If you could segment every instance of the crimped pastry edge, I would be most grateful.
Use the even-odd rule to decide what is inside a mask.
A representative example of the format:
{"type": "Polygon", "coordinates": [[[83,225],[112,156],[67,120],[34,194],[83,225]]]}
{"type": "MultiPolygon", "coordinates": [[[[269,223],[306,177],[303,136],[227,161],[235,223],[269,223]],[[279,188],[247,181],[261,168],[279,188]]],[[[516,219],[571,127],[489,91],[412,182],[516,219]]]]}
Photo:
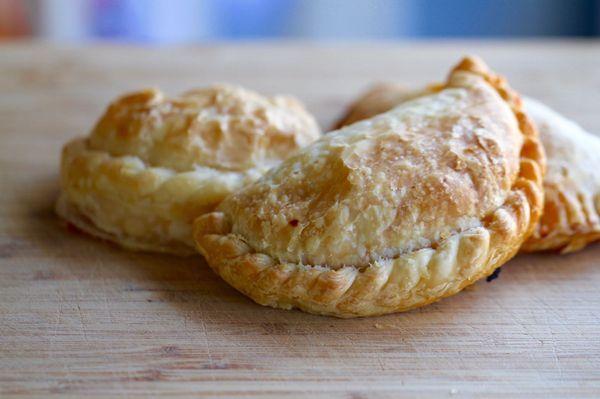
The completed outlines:
{"type": "Polygon", "coordinates": [[[562,254],[572,253],[580,250],[592,242],[600,240],[600,225],[597,221],[600,217],[594,203],[594,199],[582,193],[574,193],[568,189],[554,184],[550,189],[545,185],[546,197],[544,208],[544,212],[550,212],[558,217],[558,222],[547,232],[542,231],[547,228],[542,219],[536,226],[533,233],[523,245],[521,251],[530,252],[558,250],[562,254]]]}
{"type": "Polygon", "coordinates": [[[587,158],[592,154],[596,155],[600,138],[589,133],[578,124],[537,100],[525,97],[525,105],[532,116],[540,121],[540,132],[547,128],[546,136],[541,136],[542,143],[549,146],[548,153],[555,157],[548,160],[552,167],[544,182],[545,201],[543,214],[532,235],[523,245],[522,250],[526,252],[550,250],[557,250],[564,254],[578,251],[594,241],[600,240],[600,194],[596,180],[589,175],[594,173],[596,163],[587,158]],[[566,141],[568,136],[572,142],[560,151],[562,140],[566,141]],[[574,170],[573,175],[560,170],[567,167],[574,170]]]}
{"type": "Polygon", "coordinates": [[[453,71],[464,71],[480,75],[495,89],[513,110],[524,138],[520,156],[519,174],[503,205],[485,219],[482,227],[473,228],[451,235],[434,246],[404,254],[392,259],[379,259],[362,270],[349,265],[335,270],[326,267],[286,263],[279,264],[268,255],[254,252],[242,236],[231,233],[231,226],[223,212],[213,212],[200,217],[194,222],[194,237],[198,249],[205,257],[210,267],[231,285],[260,304],[286,309],[297,308],[312,313],[346,318],[378,315],[407,310],[430,303],[451,295],[490,273],[515,255],[521,244],[531,233],[540,216],[543,204],[542,178],[545,168],[545,156],[535,128],[523,111],[520,97],[508,87],[504,79],[492,74],[478,58],[466,57],[453,71]]]}
{"type": "MultiPolygon", "coordinates": [[[[579,251],[592,242],[600,240],[600,211],[600,205],[594,206],[594,202],[600,203],[600,194],[597,194],[598,199],[593,198],[589,192],[583,192],[558,184],[550,184],[544,183],[545,199],[544,211],[532,234],[521,247],[521,252],[558,251],[563,254],[579,251]],[[552,227],[545,226],[544,215],[550,212],[559,219],[552,223],[552,227]]],[[[397,98],[404,96],[408,100],[415,96],[433,93],[439,85],[433,84],[419,90],[409,90],[393,82],[381,82],[373,85],[356,99],[348,105],[344,113],[331,128],[337,129],[364,119],[372,117],[381,112],[386,112],[388,108],[379,106],[375,108],[378,112],[374,113],[372,105],[368,109],[369,101],[382,92],[397,92],[397,98]]],[[[524,98],[525,102],[531,101],[537,104],[537,100],[524,98]]],[[[550,112],[554,113],[555,111],[540,103],[545,108],[550,112]]],[[[583,134],[590,135],[581,128],[577,126],[583,134]]],[[[559,118],[564,118],[561,114],[559,118]]]]}

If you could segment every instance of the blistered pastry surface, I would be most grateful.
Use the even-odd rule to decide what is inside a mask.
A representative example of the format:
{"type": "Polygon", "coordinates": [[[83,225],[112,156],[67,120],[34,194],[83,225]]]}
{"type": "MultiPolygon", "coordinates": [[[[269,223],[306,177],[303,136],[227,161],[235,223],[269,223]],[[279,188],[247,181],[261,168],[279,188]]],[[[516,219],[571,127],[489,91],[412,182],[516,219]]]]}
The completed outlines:
{"type": "MultiPolygon", "coordinates": [[[[527,112],[538,127],[540,138],[546,150],[547,158],[547,172],[544,180],[545,200],[544,212],[530,239],[523,246],[524,251],[557,250],[564,252],[572,252],[580,249],[592,241],[600,240],[600,172],[600,138],[587,132],[580,126],[541,103],[531,98],[525,98],[524,105],[527,112]]],[[[344,126],[383,113],[412,98],[424,95],[432,89],[410,91],[394,83],[383,83],[374,87],[356,100],[337,125],[344,126]]]]}
{"type": "Polygon", "coordinates": [[[298,149],[319,136],[319,130],[315,121],[296,100],[288,97],[267,98],[250,91],[232,86],[217,86],[206,89],[192,91],[175,98],[167,98],[158,90],[150,89],[127,95],[118,99],[109,106],[88,137],[73,140],[64,147],[61,162],[61,197],[64,204],[62,215],[76,224],[76,217],[123,245],[147,250],[174,247],[174,252],[181,253],[182,244],[192,252],[191,225],[195,218],[214,209],[225,196],[260,177],[264,172],[298,149]]]}
{"type": "MultiPolygon", "coordinates": [[[[391,173],[390,164],[401,167],[383,150],[384,157],[374,161],[367,155],[373,142],[390,151],[392,146],[412,148],[410,144],[402,141],[391,130],[415,132],[429,124],[423,122],[424,114],[436,119],[434,110],[440,113],[442,122],[446,123],[443,101],[429,99],[402,107],[378,119],[358,124],[321,139],[253,185],[225,201],[217,211],[198,218],[194,224],[194,237],[199,250],[214,270],[233,286],[260,304],[289,309],[295,307],[309,312],[340,317],[353,317],[383,314],[421,306],[457,292],[478,279],[491,273],[514,255],[537,221],[542,210],[543,196],[541,187],[544,168],[544,154],[535,129],[521,109],[520,99],[502,79],[490,73],[481,61],[468,57],[456,67],[441,95],[475,97],[481,113],[476,115],[495,127],[484,128],[493,139],[495,151],[474,152],[486,157],[475,170],[491,171],[480,184],[483,203],[474,207],[479,213],[489,206],[489,212],[470,224],[455,228],[446,235],[440,234],[437,240],[419,248],[406,247],[407,239],[395,231],[381,237],[387,244],[389,253],[370,259],[372,253],[365,256],[356,242],[374,235],[366,230],[358,236],[356,230],[362,226],[356,220],[367,220],[372,231],[386,231],[391,221],[376,213],[374,219],[364,198],[373,199],[376,205],[388,204],[396,191],[378,184],[378,174],[391,173]],[[324,235],[321,230],[314,230],[317,250],[331,250],[341,256],[337,260],[323,251],[322,256],[329,262],[286,261],[279,244],[291,242],[282,227],[275,236],[271,223],[285,223],[296,229],[308,213],[289,218],[288,208],[315,211],[341,209],[332,205],[346,199],[356,181],[361,182],[373,181],[367,193],[354,192],[357,205],[348,201],[343,204],[354,211],[362,206],[365,217],[342,210],[328,220],[341,235],[337,238],[324,235]],[[300,180],[283,195],[279,190],[278,173],[295,165],[294,169],[285,172],[314,176],[313,184],[324,189],[316,199],[328,206],[311,208],[312,188],[300,180]],[[269,201],[273,207],[277,198],[286,204],[269,210],[254,204],[254,198],[269,201]],[[328,168],[298,160],[302,157],[325,162],[328,168]],[[350,255],[367,262],[344,263],[350,255]],[[349,181],[353,172],[346,162],[350,162],[360,173],[349,181]],[[256,214],[245,216],[242,208],[244,204],[256,214]],[[239,216],[247,218],[247,226],[239,227],[239,216]],[[336,252],[336,244],[354,253],[336,252]],[[501,203],[493,207],[497,195],[502,197],[501,203]],[[284,214],[281,220],[268,214],[284,214]],[[335,217],[345,222],[346,231],[335,217]],[[265,241],[268,236],[275,244],[265,241]]],[[[419,232],[446,231],[432,220],[434,228],[429,231],[416,222],[407,228],[412,237],[419,237],[419,232]]],[[[441,143],[429,144],[432,154],[422,154],[418,164],[427,166],[428,158],[439,156],[441,143]]],[[[420,183],[391,178],[393,188],[411,190],[420,183]]],[[[410,205],[429,210],[453,223],[463,215],[439,215],[434,208],[423,202],[410,205]]],[[[433,195],[431,204],[451,208],[448,204],[438,203],[445,193],[433,195]]],[[[290,256],[298,256],[302,246],[290,245],[290,256]]],[[[404,226],[403,221],[393,216],[393,223],[404,226]]],[[[299,242],[311,242],[312,237],[300,238],[299,242]]],[[[304,252],[317,258],[319,251],[304,252]]],[[[449,136],[441,135],[436,140],[447,140],[449,136]]],[[[456,133],[470,137],[470,133],[462,131],[456,133]]],[[[465,176],[473,169],[463,168],[465,176]]],[[[453,124],[444,125],[452,132],[453,124]]],[[[479,181],[479,176],[473,176],[471,181],[479,181]]],[[[440,156],[437,162],[447,159],[440,156]]]]}
{"type": "Polygon", "coordinates": [[[222,204],[220,210],[231,216],[233,232],[244,236],[253,247],[280,261],[341,267],[348,264],[363,265],[382,257],[390,257],[429,246],[455,232],[482,225],[481,220],[503,203],[519,170],[519,154],[523,139],[516,119],[511,109],[496,91],[480,76],[458,72],[451,77],[446,90],[405,103],[392,111],[328,134],[318,142],[288,160],[264,178],[236,193],[222,204]]]}

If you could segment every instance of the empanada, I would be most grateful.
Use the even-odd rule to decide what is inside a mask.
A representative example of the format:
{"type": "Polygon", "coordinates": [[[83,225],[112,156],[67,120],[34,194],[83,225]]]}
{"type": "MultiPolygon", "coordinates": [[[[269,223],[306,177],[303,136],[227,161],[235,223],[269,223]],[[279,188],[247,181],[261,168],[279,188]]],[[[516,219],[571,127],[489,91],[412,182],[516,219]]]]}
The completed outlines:
{"type": "Polygon", "coordinates": [[[523,251],[533,251],[559,249],[564,253],[580,250],[589,243],[600,239],[600,138],[587,132],[577,124],[567,119],[546,106],[532,99],[526,98],[524,103],[527,111],[538,127],[541,140],[546,151],[548,168],[544,179],[545,201],[543,214],[531,237],[523,244],[523,251]]]}
{"type": "MultiPolygon", "coordinates": [[[[559,249],[564,253],[579,250],[592,241],[600,240],[600,151],[600,138],[585,131],[578,125],[533,99],[524,98],[525,110],[537,125],[541,140],[546,150],[548,169],[544,179],[545,203],[543,214],[531,237],[524,244],[521,250],[528,251],[559,249]]],[[[383,113],[406,101],[436,91],[436,85],[423,90],[410,90],[393,83],[381,83],[368,91],[352,104],[347,113],[336,125],[340,127],[383,113]]]]}
{"type": "Polygon", "coordinates": [[[57,212],[68,221],[85,231],[132,249],[175,253],[183,255],[195,253],[192,237],[192,223],[195,218],[214,209],[224,197],[257,178],[295,151],[318,138],[320,134],[316,121],[296,99],[283,96],[268,98],[240,87],[219,85],[210,88],[194,90],[175,98],[166,98],[159,90],[149,89],[123,96],[111,104],[88,136],[73,140],[63,148],[61,164],[61,194],[57,203],[57,212]]]}
{"type": "Polygon", "coordinates": [[[303,149],[258,180],[225,199],[215,212],[201,216],[194,224],[194,235],[198,248],[213,269],[228,282],[260,304],[289,309],[295,307],[313,313],[343,317],[369,316],[401,311],[427,304],[453,294],[492,272],[514,255],[539,218],[543,202],[541,184],[544,167],[544,154],[535,129],[521,109],[519,96],[477,58],[465,58],[450,74],[446,84],[437,93],[407,102],[388,112],[330,133],[303,149]]]}

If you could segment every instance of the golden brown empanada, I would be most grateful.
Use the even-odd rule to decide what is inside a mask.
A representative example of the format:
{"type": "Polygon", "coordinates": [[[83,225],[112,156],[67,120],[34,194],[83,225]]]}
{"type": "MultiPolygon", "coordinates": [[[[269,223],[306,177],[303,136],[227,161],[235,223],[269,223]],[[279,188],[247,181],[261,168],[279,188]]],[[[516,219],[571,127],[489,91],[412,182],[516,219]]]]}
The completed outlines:
{"type": "Polygon", "coordinates": [[[478,59],[466,57],[451,73],[446,84],[437,93],[407,102],[388,112],[330,133],[303,149],[258,180],[225,199],[215,212],[199,217],[194,224],[194,236],[199,249],[213,269],[233,286],[261,304],[288,309],[294,307],[310,312],[341,317],[370,316],[405,310],[430,303],[457,292],[490,273],[513,256],[536,223],[543,205],[541,185],[545,157],[535,129],[521,110],[520,97],[478,59]]]}
{"type": "MultiPolygon", "coordinates": [[[[548,169],[544,179],[545,203],[543,214],[531,237],[524,244],[521,250],[528,251],[559,249],[564,253],[579,250],[592,241],[600,240],[600,151],[600,139],[586,132],[578,125],[533,99],[525,98],[524,103],[526,111],[538,126],[540,137],[546,150],[548,169]]],[[[422,90],[410,90],[393,83],[380,83],[358,98],[351,106],[344,117],[336,125],[341,127],[385,112],[406,101],[436,91],[436,85],[422,90]]]]}
{"type": "Polygon", "coordinates": [[[240,87],[220,85],[204,89],[193,90],[175,98],[166,98],[159,90],[149,89],[133,93],[118,99],[109,106],[88,137],[74,139],[63,148],[61,166],[61,194],[57,204],[57,212],[69,222],[89,233],[116,242],[127,248],[182,254],[193,254],[192,223],[195,218],[214,209],[225,196],[254,180],[292,153],[321,136],[317,124],[298,101],[291,97],[279,96],[268,98],[240,87]]]}

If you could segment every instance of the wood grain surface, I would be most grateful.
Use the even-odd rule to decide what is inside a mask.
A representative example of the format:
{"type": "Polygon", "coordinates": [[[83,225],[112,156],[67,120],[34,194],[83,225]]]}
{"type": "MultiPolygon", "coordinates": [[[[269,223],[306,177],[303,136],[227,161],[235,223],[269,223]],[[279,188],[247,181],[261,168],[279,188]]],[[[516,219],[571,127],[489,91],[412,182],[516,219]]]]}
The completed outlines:
{"type": "Polygon", "coordinates": [[[156,85],[172,94],[216,81],[238,83],[266,93],[293,93],[303,100],[326,127],[340,114],[346,102],[372,81],[393,79],[414,86],[443,78],[451,65],[467,52],[480,55],[522,92],[540,99],[600,134],[600,41],[567,42],[460,42],[388,44],[248,44],[151,49],[92,45],[85,48],[60,48],[38,43],[2,44],[0,55],[0,397],[146,397],[157,396],[290,398],[294,397],[331,398],[528,397],[600,397],[600,244],[569,256],[542,254],[519,256],[504,267],[498,280],[480,283],[454,297],[409,313],[355,320],[341,320],[257,306],[224,283],[207,268],[200,257],[186,259],[128,252],[67,229],[54,216],[60,146],[68,139],[86,133],[109,100],[127,90],[156,85]]]}

